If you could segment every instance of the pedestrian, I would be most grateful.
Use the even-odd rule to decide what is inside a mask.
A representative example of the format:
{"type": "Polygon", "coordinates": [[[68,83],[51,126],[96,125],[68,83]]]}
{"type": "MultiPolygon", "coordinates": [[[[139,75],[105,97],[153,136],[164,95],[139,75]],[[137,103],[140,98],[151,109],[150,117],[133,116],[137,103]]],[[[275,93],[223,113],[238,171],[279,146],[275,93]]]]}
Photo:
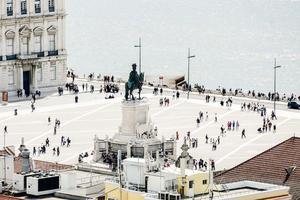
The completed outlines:
{"type": "Polygon", "coordinates": [[[56,152],[56,148],[54,146],[52,150],[53,150],[53,156],[55,156],[56,152]]]}
{"type": "Polygon", "coordinates": [[[246,138],[245,132],[245,128],[244,130],[243,128],[241,138],[246,138]]]}
{"type": "Polygon", "coordinates": [[[196,119],[197,125],[198,128],[200,125],[200,119],[198,118],[196,119]]]}
{"type": "Polygon", "coordinates": [[[49,147],[50,146],[49,142],[49,138],[47,138],[45,142],[47,144],[45,145],[49,147]]]}
{"type": "Polygon", "coordinates": [[[179,140],[179,134],[177,130],[176,133],[176,140],[179,140]]]}
{"type": "Polygon", "coordinates": [[[206,141],[205,143],[207,144],[208,142],[209,137],[208,136],[207,133],[205,137],[206,141]]]}
{"type": "Polygon", "coordinates": [[[36,155],[36,147],[33,147],[33,155],[36,155]]]}
{"type": "Polygon", "coordinates": [[[64,136],[61,136],[61,146],[64,146],[64,136]]]}
{"type": "Polygon", "coordinates": [[[5,126],[4,129],[4,133],[7,133],[7,126],[5,126]]]}
{"type": "Polygon", "coordinates": [[[176,98],[179,99],[180,95],[179,91],[177,90],[176,94],[176,98]]]}
{"type": "Polygon", "coordinates": [[[56,135],[57,129],[56,124],[54,127],[54,135],[56,135]]]}
{"type": "Polygon", "coordinates": [[[75,99],[75,103],[78,103],[78,96],[76,94],[75,99]]]}
{"type": "Polygon", "coordinates": [[[217,122],[217,113],[215,113],[215,122],[217,122]]]}
{"type": "Polygon", "coordinates": [[[33,102],[31,105],[32,113],[35,109],[34,103],[33,102]]]}
{"type": "Polygon", "coordinates": [[[214,171],[215,171],[215,164],[214,160],[211,160],[211,170],[214,171]]]}
{"type": "Polygon", "coordinates": [[[18,110],[16,109],[14,109],[14,115],[17,116],[18,114],[18,110]]]}
{"type": "Polygon", "coordinates": [[[51,123],[51,119],[49,115],[48,120],[48,125],[52,124],[51,123]]]}
{"type": "Polygon", "coordinates": [[[206,112],[206,122],[208,119],[208,112],[206,112]]]}
{"type": "Polygon", "coordinates": [[[58,146],[56,151],[57,155],[58,157],[60,154],[60,150],[58,146]]]}
{"type": "Polygon", "coordinates": [[[70,138],[68,136],[67,141],[67,147],[69,147],[71,142],[70,138]]]}
{"type": "Polygon", "coordinates": [[[273,132],[276,133],[276,125],[274,123],[273,128],[273,132]]]}

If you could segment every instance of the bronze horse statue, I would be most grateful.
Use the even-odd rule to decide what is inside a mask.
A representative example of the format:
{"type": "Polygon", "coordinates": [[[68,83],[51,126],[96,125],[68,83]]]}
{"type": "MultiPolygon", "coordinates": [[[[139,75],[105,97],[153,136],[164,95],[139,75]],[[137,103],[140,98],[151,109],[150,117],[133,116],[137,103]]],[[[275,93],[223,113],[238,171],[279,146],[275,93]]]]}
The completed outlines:
{"type": "Polygon", "coordinates": [[[136,89],[138,89],[138,99],[141,99],[141,93],[144,80],[144,73],[140,73],[139,76],[136,72],[135,78],[130,80],[130,77],[128,81],[128,82],[125,83],[125,99],[128,100],[130,96],[131,100],[135,100],[135,98],[133,94],[133,91],[136,89]]]}

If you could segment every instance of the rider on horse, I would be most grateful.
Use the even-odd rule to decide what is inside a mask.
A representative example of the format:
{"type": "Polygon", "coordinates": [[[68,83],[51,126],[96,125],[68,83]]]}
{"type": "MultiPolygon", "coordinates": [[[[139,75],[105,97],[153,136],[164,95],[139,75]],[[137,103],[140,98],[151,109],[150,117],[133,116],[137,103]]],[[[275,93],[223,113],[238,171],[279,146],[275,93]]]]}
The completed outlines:
{"type": "Polygon", "coordinates": [[[132,71],[130,72],[128,81],[125,85],[125,99],[128,100],[130,94],[132,99],[134,100],[134,96],[132,95],[132,91],[135,89],[139,89],[139,94],[140,94],[142,83],[143,85],[143,73],[142,73],[139,75],[136,70],[136,64],[132,64],[132,71]]]}

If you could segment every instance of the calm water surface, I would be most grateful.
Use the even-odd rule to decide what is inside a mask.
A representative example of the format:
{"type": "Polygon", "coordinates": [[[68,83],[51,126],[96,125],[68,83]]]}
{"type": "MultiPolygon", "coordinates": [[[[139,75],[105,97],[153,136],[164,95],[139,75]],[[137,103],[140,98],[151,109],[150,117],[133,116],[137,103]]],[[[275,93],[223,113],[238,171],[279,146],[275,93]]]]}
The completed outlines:
{"type": "Polygon", "coordinates": [[[191,52],[197,56],[191,60],[191,78],[194,83],[198,82],[210,88],[215,88],[219,86],[267,91],[272,90],[273,86],[273,73],[274,57],[277,58],[278,65],[283,65],[283,68],[278,69],[278,91],[283,92],[300,94],[300,1],[295,0],[169,0],[66,0],[68,16],[67,21],[67,46],[69,55],[68,60],[69,66],[82,74],[92,72],[104,74],[113,74],[123,77],[127,77],[132,63],[138,62],[138,49],[133,47],[138,43],[138,37],[142,36],[143,50],[143,70],[147,75],[174,74],[187,74],[187,49],[191,47],[191,52]]]}

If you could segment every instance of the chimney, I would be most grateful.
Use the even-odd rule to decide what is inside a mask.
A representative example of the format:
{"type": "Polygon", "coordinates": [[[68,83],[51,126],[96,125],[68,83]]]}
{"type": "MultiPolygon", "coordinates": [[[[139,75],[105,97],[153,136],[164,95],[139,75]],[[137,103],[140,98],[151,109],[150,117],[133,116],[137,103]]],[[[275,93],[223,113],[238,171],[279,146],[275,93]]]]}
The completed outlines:
{"type": "Polygon", "coordinates": [[[29,171],[30,173],[30,152],[29,150],[25,148],[21,153],[22,163],[22,172],[28,173],[29,171]]]}

